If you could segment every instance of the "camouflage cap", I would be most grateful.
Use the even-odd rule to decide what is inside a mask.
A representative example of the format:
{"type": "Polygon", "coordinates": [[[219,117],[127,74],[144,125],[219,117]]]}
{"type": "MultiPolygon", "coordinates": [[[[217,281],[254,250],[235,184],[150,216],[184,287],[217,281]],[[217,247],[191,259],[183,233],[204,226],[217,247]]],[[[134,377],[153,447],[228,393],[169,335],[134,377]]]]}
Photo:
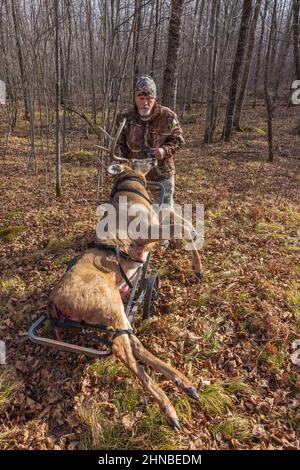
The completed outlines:
{"type": "Polygon", "coordinates": [[[156,86],[154,81],[149,75],[146,75],[139,77],[136,82],[135,91],[135,96],[148,96],[156,99],[156,86]]]}

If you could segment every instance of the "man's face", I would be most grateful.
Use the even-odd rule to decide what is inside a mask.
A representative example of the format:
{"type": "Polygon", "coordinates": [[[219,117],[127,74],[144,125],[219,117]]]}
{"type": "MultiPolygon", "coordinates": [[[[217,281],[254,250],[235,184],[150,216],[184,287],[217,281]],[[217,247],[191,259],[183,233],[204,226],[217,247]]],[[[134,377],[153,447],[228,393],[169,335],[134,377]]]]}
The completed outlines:
{"type": "Polygon", "coordinates": [[[147,96],[136,96],[135,98],[135,102],[137,106],[139,114],[143,117],[147,117],[150,115],[153,108],[156,100],[154,98],[147,96]]]}

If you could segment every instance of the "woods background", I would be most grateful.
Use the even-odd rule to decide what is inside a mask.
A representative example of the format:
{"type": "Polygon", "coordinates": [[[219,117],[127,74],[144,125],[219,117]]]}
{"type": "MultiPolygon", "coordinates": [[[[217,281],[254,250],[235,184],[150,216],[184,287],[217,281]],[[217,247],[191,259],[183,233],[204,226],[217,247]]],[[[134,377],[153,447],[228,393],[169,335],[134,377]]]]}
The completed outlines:
{"type": "Polygon", "coordinates": [[[0,104],[0,188],[1,192],[0,231],[0,337],[6,344],[7,360],[0,370],[0,449],[299,449],[299,366],[291,362],[294,341],[300,337],[299,242],[299,174],[300,0],[31,0],[0,0],[0,78],[6,85],[6,104],[0,104]],[[162,279],[154,316],[148,321],[137,320],[135,327],[145,346],[183,371],[198,387],[201,403],[194,406],[166,381],[162,385],[173,401],[182,423],[182,433],[173,433],[165,426],[158,409],[124,368],[112,358],[99,361],[44,349],[27,341],[28,326],[45,310],[50,291],[66,269],[68,262],[83,251],[95,228],[97,199],[108,197],[112,182],[105,179],[100,162],[107,158],[92,145],[100,142],[82,119],[67,110],[71,108],[85,112],[91,121],[112,132],[118,111],[133,105],[134,78],[143,73],[151,74],[157,84],[159,102],[176,110],[187,142],[175,157],[177,172],[175,202],[205,204],[204,283],[194,283],[188,253],[175,246],[169,250],[155,249],[152,260],[162,279]]]}

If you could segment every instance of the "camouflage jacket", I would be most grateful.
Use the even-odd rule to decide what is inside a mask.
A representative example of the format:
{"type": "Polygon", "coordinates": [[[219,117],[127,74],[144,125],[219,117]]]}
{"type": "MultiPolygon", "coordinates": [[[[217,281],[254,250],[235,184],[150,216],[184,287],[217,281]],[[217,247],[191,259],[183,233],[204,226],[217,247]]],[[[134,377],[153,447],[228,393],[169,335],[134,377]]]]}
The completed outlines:
{"type": "Polygon", "coordinates": [[[155,104],[152,116],[148,121],[144,121],[140,118],[136,107],[118,114],[116,125],[118,127],[122,119],[126,117],[126,123],[118,141],[119,151],[119,155],[126,158],[145,158],[145,149],[162,147],[165,151],[165,158],[162,160],[158,160],[158,166],[150,171],[146,178],[150,180],[164,180],[175,174],[175,166],[173,158],[173,154],[181,147],[184,142],[181,129],[175,112],[166,107],[155,104]]]}

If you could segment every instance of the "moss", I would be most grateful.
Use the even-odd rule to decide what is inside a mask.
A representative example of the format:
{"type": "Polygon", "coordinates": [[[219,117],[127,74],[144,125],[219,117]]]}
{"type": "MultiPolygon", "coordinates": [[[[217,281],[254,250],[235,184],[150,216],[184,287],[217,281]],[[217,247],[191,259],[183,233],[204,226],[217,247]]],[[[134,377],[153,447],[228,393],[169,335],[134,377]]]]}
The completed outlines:
{"type": "Polygon", "coordinates": [[[75,252],[73,250],[71,253],[54,258],[53,262],[56,266],[60,266],[67,265],[70,260],[74,257],[75,252]]]}
{"type": "Polygon", "coordinates": [[[7,241],[11,241],[21,234],[25,232],[26,230],[26,226],[24,225],[12,225],[5,228],[0,229],[0,238],[2,238],[7,241]]]}
{"type": "Polygon", "coordinates": [[[63,239],[54,238],[49,241],[47,247],[47,251],[54,254],[70,248],[74,247],[75,243],[73,238],[69,238],[63,239]]]}
{"type": "Polygon", "coordinates": [[[69,157],[73,158],[80,157],[87,157],[89,158],[95,155],[91,152],[86,150],[80,150],[78,151],[67,152],[62,154],[62,158],[65,157],[69,157]]]}
{"type": "Polygon", "coordinates": [[[96,152],[92,152],[85,150],[78,150],[80,151],[75,151],[69,152],[62,154],[62,161],[66,163],[71,163],[79,165],[85,165],[89,166],[93,163],[94,159],[95,156],[96,158],[96,152]]]}
{"type": "Polygon", "coordinates": [[[265,135],[266,133],[265,131],[257,127],[253,126],[244,126],[242,129],[243,132],[250,132],[255,133],[261,135],[265,135]]]}
{"type": "Polygon", "coordinates": [[[198,297],[194,299],[191,301],[191,305],[199,308],[208,304],[211,298],[211,294],[209,293],[203,293],[198,297]]]}
{"type": "Polygon", "coordinates": [[[6,214],[6,219],[11,221],[12,220],[17,218],[21,218],[19,217],[23,216],[23,212],[21,211],[10,211],[10,212],[6,214]]]}
{"type": "Polygon", "coordinates": [[[228,212],[228,208],[224,207],[218,207],[218,208],[206,210],[206,217],[210,220],[221,218],[227,214],[228,212]]]}
{"type": "Polygon", "coordinates": [[[276,232],[276,233],[284,231],[284,227],[280,224],[276,223],[274,223],[261,222],[256,225],[255,229],[257,233],[272,233],[276,232]]]}
{"type": "Polygon", "coordinates": [[[18,277],[16,276],[11,276],[13,277],[4,278],[0,278],[0,291],[2,295],[7,294],[9,294],[16,291],[24,290],[25,286],[23,281],[18,277]]]}

